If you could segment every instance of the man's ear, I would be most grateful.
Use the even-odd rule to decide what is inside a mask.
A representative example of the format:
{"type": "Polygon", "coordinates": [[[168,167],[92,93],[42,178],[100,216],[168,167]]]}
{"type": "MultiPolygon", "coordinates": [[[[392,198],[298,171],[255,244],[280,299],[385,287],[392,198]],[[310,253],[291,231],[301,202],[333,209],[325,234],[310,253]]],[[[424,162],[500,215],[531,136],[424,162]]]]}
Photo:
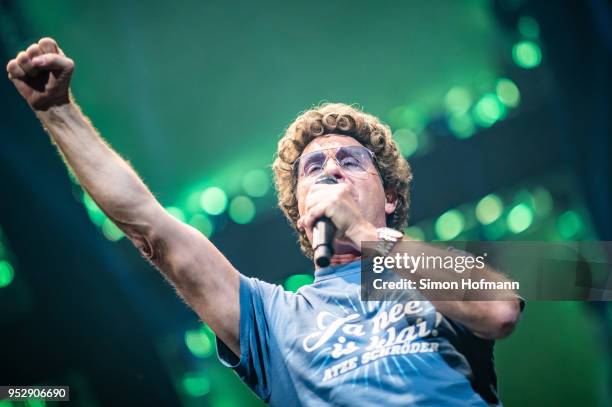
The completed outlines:
{"type": "Polygon", "coordinates": [[[385,193],[385,213],[388,215],[392,214],[395,210],[397,206],[397,195],[395,191],[388,191],[386,192],[385,193]]]}

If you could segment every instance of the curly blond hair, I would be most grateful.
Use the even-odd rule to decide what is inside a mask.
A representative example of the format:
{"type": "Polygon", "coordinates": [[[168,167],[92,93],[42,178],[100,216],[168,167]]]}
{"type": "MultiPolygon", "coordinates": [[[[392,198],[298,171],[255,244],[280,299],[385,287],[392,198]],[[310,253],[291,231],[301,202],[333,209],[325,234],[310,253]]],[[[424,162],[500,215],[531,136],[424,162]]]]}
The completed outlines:
{"type": "Polygon", "coordinates": [[[412,179],[411,169],[392,137],[391,129],[374,116],[363,112],[358,108],[340,103],[324,103],[299,115],[289,126],[279,141],[276,158],[272,166],[279,205],[291,225],[298,233],[301,250],[309,258],[313,258],[313,250],[305,232],[299,231],[297,225],[299,214],[296,194],[297,176],[293,170],[293,165],[307,145],[317,137],[332,134],[350,136],[372,151],[375,155],[377,167],[383,181],[383,187],[386,193],[392,193],[397,200],[396,210],[386,217],[387,226],[401,230],[407,225],[409,201],[409,184],[412,179]]]}

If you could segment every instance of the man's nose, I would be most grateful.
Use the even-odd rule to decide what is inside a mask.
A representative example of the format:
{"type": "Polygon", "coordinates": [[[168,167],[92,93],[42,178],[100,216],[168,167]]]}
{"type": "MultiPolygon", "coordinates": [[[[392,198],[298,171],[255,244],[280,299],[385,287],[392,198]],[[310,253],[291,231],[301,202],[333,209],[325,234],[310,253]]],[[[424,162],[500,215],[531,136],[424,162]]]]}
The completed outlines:
{"type": "Polygon", "coordinates": [[[342,169],[338,164],[336,160],[330,157],[325,165],[324,172],[324,174],[333,177],[337,180],[342,180],[346,177],[342,169]]]}

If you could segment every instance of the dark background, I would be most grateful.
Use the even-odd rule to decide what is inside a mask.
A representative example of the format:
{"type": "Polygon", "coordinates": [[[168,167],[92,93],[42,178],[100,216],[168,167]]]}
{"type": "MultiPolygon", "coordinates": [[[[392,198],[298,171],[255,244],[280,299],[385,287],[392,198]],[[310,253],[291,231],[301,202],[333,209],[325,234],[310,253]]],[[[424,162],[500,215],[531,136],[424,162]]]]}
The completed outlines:
{"type": "MultiPolygon", "coordinates": [[[[0,55],[5,62],[43,36],[52,36],[76,63],[73,91],[81,107],[108,141],[132,163],[166,208],[210,237],[242,273],[294,288],[310,280],[313,268],[300,253],[293,234],[277,207],[269,170],[279,135],[298,113],[324,100],[358,104],[388,123],[415,173],[409,235],[426,240],[612,240],[611,80],[612,6],[609,1],[370,1],[247,2],[197,1],[161,2],[0,0],[0,55]]],[[[259,403],[231,372],[216,361],[212,334],[176,296],[171,288],[137,253],[70,177],[34,116],[8,80],[1,80],[0,172],[0,385],[70,385],[74,405],[186,405],[240,406],[259,403]]],[[[611,311],[607,303],[531,302],[515,334],[495,345],[500,394],[505,405],[611,405],[611,311]]]]}

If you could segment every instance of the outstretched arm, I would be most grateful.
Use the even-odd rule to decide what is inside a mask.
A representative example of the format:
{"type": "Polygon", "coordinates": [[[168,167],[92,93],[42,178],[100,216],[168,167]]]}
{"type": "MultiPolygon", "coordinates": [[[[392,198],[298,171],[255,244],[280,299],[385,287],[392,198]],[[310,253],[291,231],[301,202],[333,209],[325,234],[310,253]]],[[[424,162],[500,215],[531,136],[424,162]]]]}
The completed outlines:
{"type": "Polygon", "coordinates": [[[83,187],[106,214],[175,287],[180,295],[199,316],[236,355],[240,355],[239,338],[239,273],[208,239],[195,229],[178,221],[165,211],[128,163],[119,156],[100,136],[70,96],[69,85],[75,63],[64,54],[53,39],[43,38],[8,63],[7,70],[11,81],[31,107],[83,187]]]}

